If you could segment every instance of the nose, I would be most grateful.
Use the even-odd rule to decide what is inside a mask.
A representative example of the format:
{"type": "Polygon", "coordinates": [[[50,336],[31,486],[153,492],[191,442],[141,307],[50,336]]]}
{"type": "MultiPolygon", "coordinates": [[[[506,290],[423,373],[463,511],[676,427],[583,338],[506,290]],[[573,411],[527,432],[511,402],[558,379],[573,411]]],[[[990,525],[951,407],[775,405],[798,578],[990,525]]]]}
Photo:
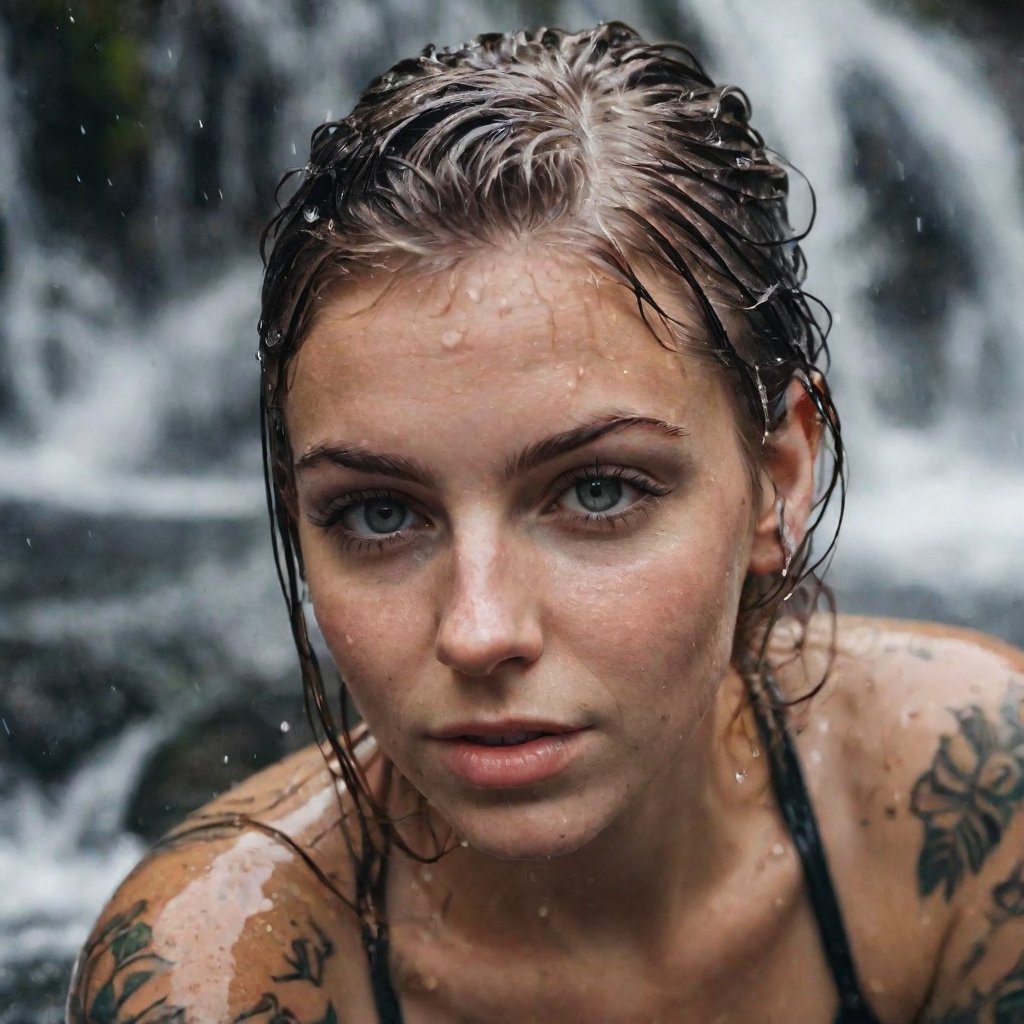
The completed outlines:
{"type": "Polygon", "coordinates": [[[437,629],[435,652],[439,662],[468,677],[485,677],[506,663],[530,664],[539,657],[543,648],[543,636],[538,611],[536,581],[526,552],[517,552],[512,544],[478,529],[473,536],[464,536],[456,541],[450,554],[448,590],[437,629]]]}

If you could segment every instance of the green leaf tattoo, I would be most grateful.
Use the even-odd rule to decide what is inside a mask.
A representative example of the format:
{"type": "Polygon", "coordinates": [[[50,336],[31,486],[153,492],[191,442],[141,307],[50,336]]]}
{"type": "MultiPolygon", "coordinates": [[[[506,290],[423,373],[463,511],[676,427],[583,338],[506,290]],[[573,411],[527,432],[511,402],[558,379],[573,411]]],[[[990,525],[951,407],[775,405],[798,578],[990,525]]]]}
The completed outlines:
{"type": "Polygon", "coordinates": [[[169,1005],[165,996],[128,1015],[122,1016],[122,1007],[146,982],[173,967],[173,962],[147,951],[152,939],[151,927],[139,919],[148,904],[140,900],[125,912],[113,915],[83,952],[82,968],[68,1002],[69,1020],[74,1024],[186,1024],[184,1007],[169,1005]],[[83,994],[89,989],[89,981],[101,964],[110,966],[108,972],[90,1003],[86,1004],[83,994]]]}
{"type": "Polygon", "coordinates": [[[915,783],[910,808],[925,824],[925,837],[917,868],[919,891],[923,898],[941,887],[947,903],[968,869],[976,875],[991,851],[995,848],[1024,797],[1024,687],[1013,683],[1001,710],[1000,720],[992,722],[977,705],[952,712],[958,721],[958,734],[943,736],[931,767],[915,783]]]}

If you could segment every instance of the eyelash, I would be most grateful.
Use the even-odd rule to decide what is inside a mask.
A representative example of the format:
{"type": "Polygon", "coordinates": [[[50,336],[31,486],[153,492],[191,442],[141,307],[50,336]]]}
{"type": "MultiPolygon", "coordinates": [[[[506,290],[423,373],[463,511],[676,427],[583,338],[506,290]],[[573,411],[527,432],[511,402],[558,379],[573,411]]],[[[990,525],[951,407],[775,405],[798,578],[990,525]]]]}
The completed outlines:
{"type": "MultiPolygon", "coordinates": [[[[578,524],[584,524],[592,529],[617,529],[638,515],[649,513],[672,488],[657,484],[635,471],[596,463],[566,472],[550,487],[554,495],[545,508],[546,512],[556,510],[558,501],[577,483],[596,478],[621,481],[639,491],[641,496],[623,511],[611,513],[585,513],[563,511],[561,515],[578,524]]],[[[385,489],[373,489],[348,493],[333,500],[320,510],[307,514],[308,522],[329,532],[336,532],[344,548],[357,554],[382,554],[393,545],[407,543],[409,534],[416,528],[407,528],[375,537],[365,536],[339,527],[346,512],[362,504],[376,500],[390,500],[427,519],[404,494],[385,489]]]]}

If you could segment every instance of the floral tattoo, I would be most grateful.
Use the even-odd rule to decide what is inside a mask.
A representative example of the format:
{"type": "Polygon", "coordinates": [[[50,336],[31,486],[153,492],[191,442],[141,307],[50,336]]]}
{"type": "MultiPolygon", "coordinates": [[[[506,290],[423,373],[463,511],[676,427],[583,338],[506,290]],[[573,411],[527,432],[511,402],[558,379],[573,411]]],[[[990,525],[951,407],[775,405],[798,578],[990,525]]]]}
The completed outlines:
{"type": "Polygon", "coordinates": [[[919,892],[924,898],[940,888],[947,903],[968,870],[976,875],[1024,801],[1024,686],[1012,683],[997,720],[993,722],[976,704],[953,712],[959,728],[956,734],[943,736],[931,766],[918,780],[912,793],[911,810],[924,822],[925,837],[917,868],[919,892]]]}

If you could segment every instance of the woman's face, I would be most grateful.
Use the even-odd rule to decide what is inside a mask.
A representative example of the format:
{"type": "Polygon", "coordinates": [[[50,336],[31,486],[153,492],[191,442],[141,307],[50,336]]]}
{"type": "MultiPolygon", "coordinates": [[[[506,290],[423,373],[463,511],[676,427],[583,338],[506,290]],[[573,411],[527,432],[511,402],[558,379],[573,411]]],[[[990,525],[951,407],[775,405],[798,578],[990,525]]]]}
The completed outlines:
{"type": "Polygon", "coordinates": [[[697,357],[665,351],[641,322],[631,293],[574,261],[531,251],[474,260],[447,274],[402,280],[374,303],[380,289],[369,283],[327,302],[295,358],[286,411],[295,464],[295,515],[315,616],[353,697],[386,754],[470,845],[500,857],[543,857],[574,850],[679,781],[678,773],[708,754],[698,725],[728,669],[741,586],[749,565],[754,518],[751,489],[728,397],[719,376],[697,357]]]}

